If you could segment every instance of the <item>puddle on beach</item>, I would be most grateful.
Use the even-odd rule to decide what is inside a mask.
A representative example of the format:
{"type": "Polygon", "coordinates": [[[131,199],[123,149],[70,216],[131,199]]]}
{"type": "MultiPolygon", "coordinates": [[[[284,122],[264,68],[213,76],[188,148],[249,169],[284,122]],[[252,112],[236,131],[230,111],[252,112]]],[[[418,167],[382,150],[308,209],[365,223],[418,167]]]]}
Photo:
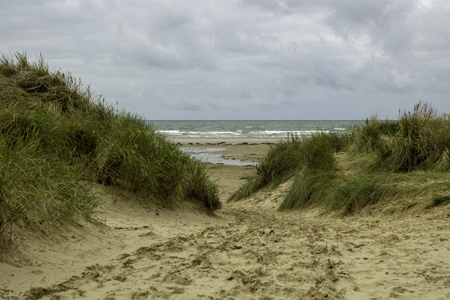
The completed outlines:
{"type": "Polygon", "coordinates": [[[203,162],[207,162],[215,164],[220,164],[240,166],[254,166],[258,164],[255,162],[241,161],[237,159],[229,159],[225,157],[237,157],[238,155],[215,154],[212,152],[222,151],[227,149],[225,148],[179,148],[183,151],[189,153],[194,158],[203,162]]]}

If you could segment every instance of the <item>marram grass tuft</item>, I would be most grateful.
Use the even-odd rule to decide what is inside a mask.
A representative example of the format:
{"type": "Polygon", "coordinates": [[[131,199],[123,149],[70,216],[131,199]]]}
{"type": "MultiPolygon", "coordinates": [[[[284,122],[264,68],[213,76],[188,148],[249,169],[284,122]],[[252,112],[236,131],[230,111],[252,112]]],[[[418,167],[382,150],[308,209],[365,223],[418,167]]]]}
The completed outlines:
{"type": "Polygon", "coordinates": [[[43,230],[80,216],[89,216],[99,203],[95,195],[90,192],[90,186],[94,183],[117,186],[134,191],[146,191],[168,203],[190,198],[201,202],[210,209],[217,209],[221,206],[217,192],[217,186],[209,179],[204,166],[179,149],[175,144],[156,132],[154,128],[139,116],[122,111],[106,103],[101,96],[94,96],[69,74],[50,71],[41,56],[33,63],[29,63],[25,54],[16,54],[15,58],[1,57],[0,62],[0,234],[5,233],[12,224],[17,224],[43,230]]]}
{"type": "Polygon", "coordinates": [[[335,168],[334,161],[334,153],[339,150],[345,148],[348,141],[348,137],[346,133],[338,133],[328,134],[324,132],[317,132],[310,136],[302,136],[291,135],[284,141],[274,145],[269,151],[267,155],[263,158],[256,169],[256,175],[249,178],[243,186],[230,196],[229,201],[239,200],[249,196],[260,189],[266,187],[275,187],[282,182],[290,178],[305,168],[316,170],[332,170],[335,168]]]}
{"type": "Polygon", "coordinates": [[[292,177],[293,181],[278,209],[283,210],[303,209],[309,207],[319,207],[325,212],[337,211],[343,214],[355,213],[367,207],[382,203],[387,205],[386,213],[422,208],[429,209],[442,206],[449,203],[450,187],[450,122],[448,114],[438,114],[430,104],[419,102],[411,112],[402,112],[397,121],[379,120],[374,117],[358,123],[348,132],[339,134],[323,132],[303,137],[289,136],[287,140],[275,145],[262,160],[254,175],[237,191],[230,197],[229,201],[245,198],[265,187],[274,186],[292,177]]]}

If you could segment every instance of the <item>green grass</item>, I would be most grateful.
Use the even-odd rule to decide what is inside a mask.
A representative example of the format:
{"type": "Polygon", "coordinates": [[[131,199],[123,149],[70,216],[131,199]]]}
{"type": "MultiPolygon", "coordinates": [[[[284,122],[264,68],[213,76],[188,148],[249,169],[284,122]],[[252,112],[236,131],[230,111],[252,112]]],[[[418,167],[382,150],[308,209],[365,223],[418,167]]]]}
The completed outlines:
{"type": "Polygon", "coordinates": [[[378,120],[375,116],[358,124],[353,128],[352,135],[354,139],[353,147],[356,147],[359,152],[365,153],[369,153],[374,152],[380,149],[384,145],[386,141],[383,137],[391,136],[399,131],[399,121],[382,120],[378,120]]]}
{"type": "Polygon", "coordinates": [[[309,207],[319,207],[324,212],[338,211],[343,214],[355,213],[366,207],[378,204],[386,205],[389,212],[404,211],[413,208],[432,209],[448,202],[450,193],[450,122],[447,114],[440,114],[427,103],[418,103],[411,112],[402,112],[397,121],[379,120],[374,117],[358,123],[348,132],[343,134],[329,133],[321,133],[310,136],[290,138],[271,148],[267,156],[263,158],[255,174],[237,191],[230,197],[229,201],[239,200],[248,197],[262,188],[275,186],[293,177],[293,182],[279,208],[281,210],[303,209],[309,207]]]}
{"type": "Polygon", "coordinates": [[[41,56],[35,63],[29,63],[25,54],[17,54],[14,59],[3,56],[0,62],[0,234],[5,233],[12,224],[19,224],[40,230],[63,223],[79,216],[90,216],[99,203],[90,190],[92,184],[112,185],[135,191],[147,191],[168,204],[190,198],[201,202],[212,211],[220,207],[216,184],[210,181],[203,164],[194,160],[162,135],[156,132],[155,128],[140,117],[107,104],[101,96],[94,96],[69,74],[50,71],[41,56]]]}
{"type": "Polygon", "coordinates": [[[265,187],[275,187],[290,178],[302,169],[327,170],[331,170],[335,168],[334,163],[334,153],[344,148],[348,142],[348,135],[338,133],[328,134],[323,132],[319,132],[307,137],[301,137],[292,135],[283,142],[274,145],[258,165],[256,174],[247,180],[247,183],[230,196],[228,202],[242,199],[265,187]]]}
{"type": "Polygon", "coordinates": [[[448,170],[448,150],[450,147],[450,124],[448,115],[438,115],[436,111],[428,104],[419,103],[414,108],[413,112],[404,112],[399,119],[399,130],[391,136],[391,141],[380,147],[378,158],[376,165],[376,169],[398,172],[409,172],[415,170],[423,170],[441,167],[448,170]]]}

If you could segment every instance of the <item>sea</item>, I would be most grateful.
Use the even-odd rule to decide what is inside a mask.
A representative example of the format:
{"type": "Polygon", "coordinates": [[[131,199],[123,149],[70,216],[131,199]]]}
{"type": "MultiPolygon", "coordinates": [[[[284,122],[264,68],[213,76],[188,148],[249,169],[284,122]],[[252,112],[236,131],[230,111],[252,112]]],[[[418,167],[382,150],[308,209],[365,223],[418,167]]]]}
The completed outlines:
{"type": "Polygon", "coordinates": [[[174,141],[183,143],[190,142],[209,142],[213,143],[218,142],[276,142],[287,138],[289,134],[293,134],[306,136],[318,131],[330,132],[343,131],[350,129],[358,121],[350,120],[253,120],[188,120],[190,121],[177,120],[171,121],[165,120],[163,121],[147,121],[153,124],[156,130],[167,136],[174,141]]]}

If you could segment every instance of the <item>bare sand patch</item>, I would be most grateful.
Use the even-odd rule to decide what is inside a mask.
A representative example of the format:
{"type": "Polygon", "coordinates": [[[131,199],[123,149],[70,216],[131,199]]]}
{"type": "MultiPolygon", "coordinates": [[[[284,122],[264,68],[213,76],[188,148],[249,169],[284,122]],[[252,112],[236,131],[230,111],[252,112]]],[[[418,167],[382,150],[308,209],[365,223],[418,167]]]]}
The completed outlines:
{"type": "MultiPolygon", "coordinates": [[[[117,189],[98,187],[98,192],[103,200],[103,212],[96,217],[103,225],[82,221],[65,229],[65,237],[38,238],[26,232],[16,239],[21,254],[11,258],[12,264],[0,263],[0,299],[256,299],[450,299],[450,231],[448,207],[441,207],[422,214],[407,214],[388,217],[372,215],[368,209],[357,215],[343,218],[335,215],[322,216],[315,209],[285,213],[275,211],[289,186],[289,181],[276,189],[260,192],[247,200],[225,205],[214,217],[189,201],[175,207],[165,207],[147,196],[128,193],[117,189]]],[[[255,168],[208,164],[207,168],[220,187],[221,199],[225,200],[255,168]]],[[[265,151],[248,145],[234,145],[227,154],[248,154],[263,155],[265,151]]]]}

